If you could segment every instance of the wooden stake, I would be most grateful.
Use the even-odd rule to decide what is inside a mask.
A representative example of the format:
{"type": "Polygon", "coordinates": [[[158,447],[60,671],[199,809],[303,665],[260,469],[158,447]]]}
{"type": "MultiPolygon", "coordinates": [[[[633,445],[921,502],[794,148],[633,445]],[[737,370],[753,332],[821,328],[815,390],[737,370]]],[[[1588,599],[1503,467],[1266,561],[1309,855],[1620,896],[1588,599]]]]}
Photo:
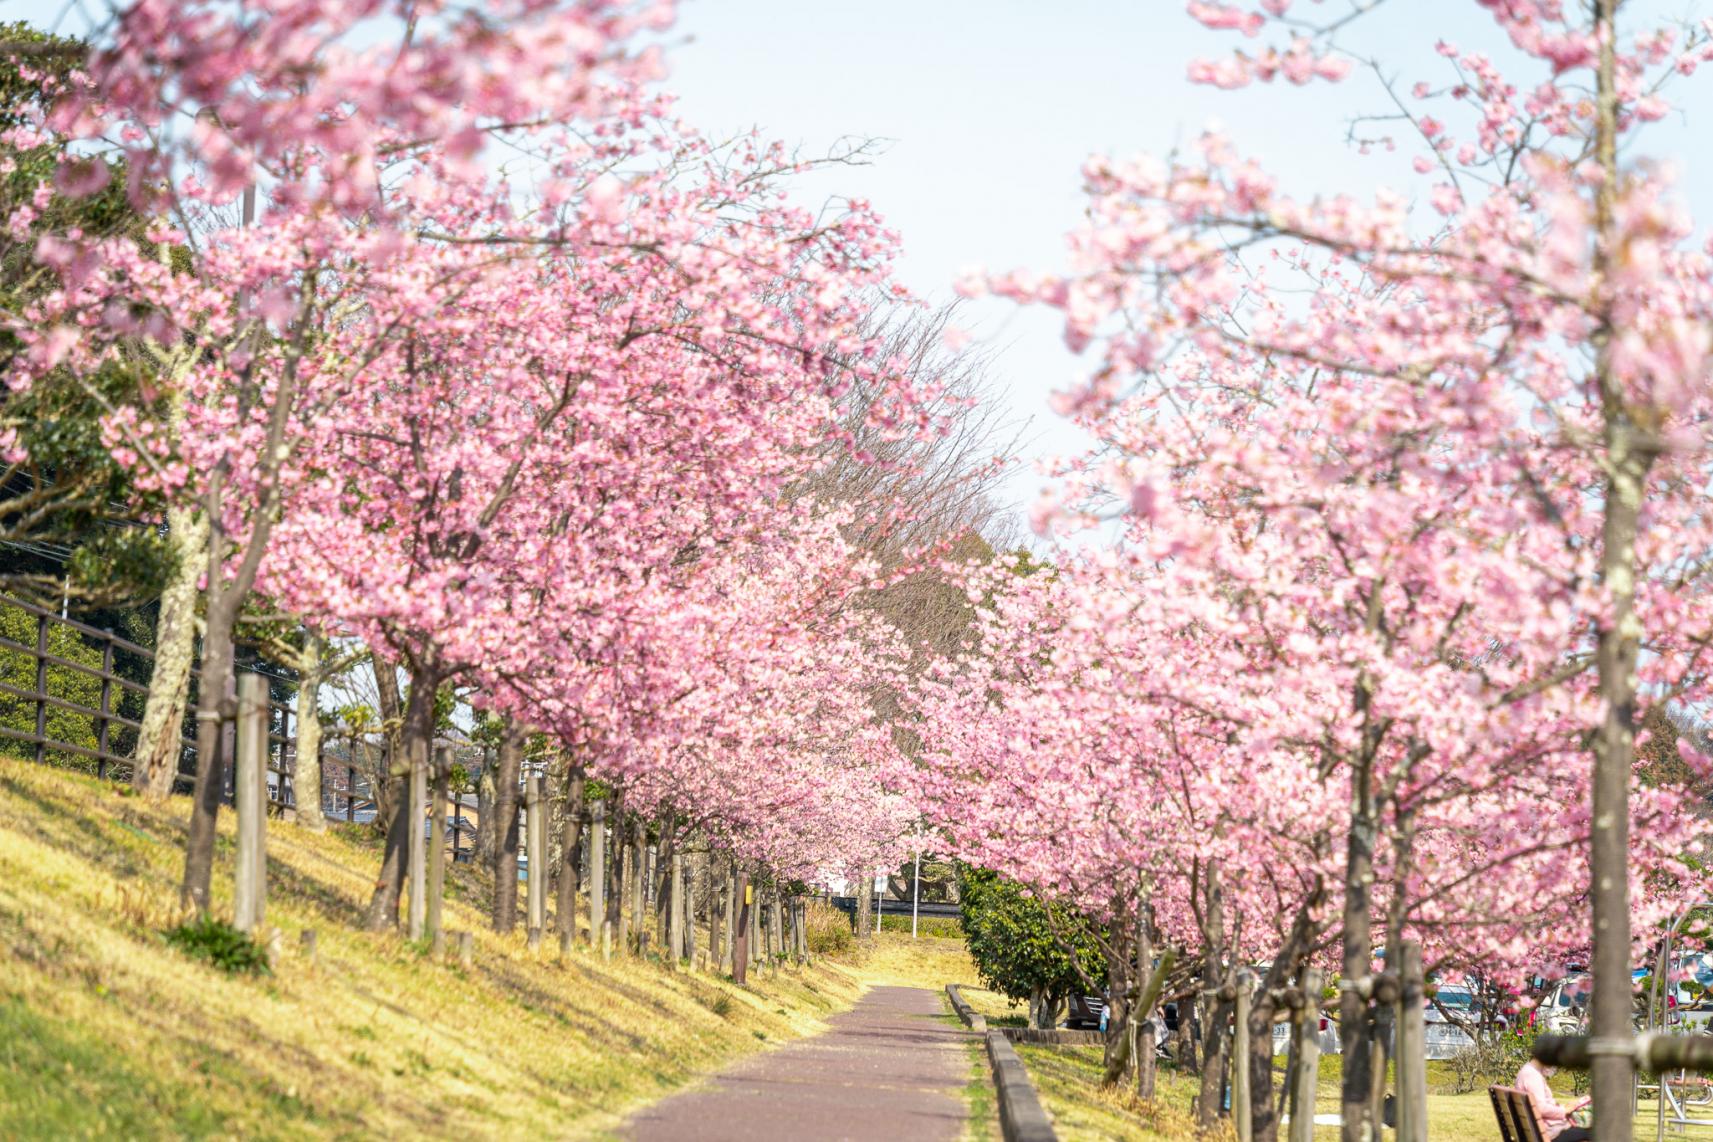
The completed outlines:
{"type": "Polygon", "coordinates": [[[448,780],[452,762],[451,746],[442,746],[437,750],[433,776],[433,810],[430,820],[427,854],[428,860],[426,895],[426,928],[432,942],[433,955],[438,959],[443,948],[442,923],[442,908],[444,892],[448,780]]]}
{"type": "Polygon", "coordinates": [[[234,926],[250,934],[261,928],[265,915],[266,891],[266,845],[268,702],[267,680],[258,674],[244,673],[238,678],[238,729],[234,800],[238,831],[234,904],[234,926]]]}
{"type": "Polygon", "coordinates": [[[425,933],[427,885],[425,821],[424,811],[427,806],[427,759],[419,755],[411,757],[408,790],[410,801],[408,811],[411,824],[407,849],[409,870],[410,897],[408,915],[408,935],[411,940],[421,940],[425,933]]]}
{"type": "Polygon", "coordinates": [[[1398,1091],[1397,1142],[1427,1142],[1426,1096],[1424,984],[1421,946],[1414,942],[1406,942],[1402,946],[1398,1011],[1397,1087],[1398,1091]]]}
{"type": "Polygon", "coordinates": [[[1249,1017],[1253,988],[1253,977],[1249,971],[1240,971],[1237,975],[1234,1019],[1233,1050],[1231,1062],[1232,1113],[1239,1142],[1252,1142],[1252,1101],[1250,1087],[1249,1056],[1250,1040],[1249,1017]]]}
{"type": "Polygon", "coordinates": [[[530,933],[530,945],[533,949],[539,944],[540,930],[545,926],[545,894],[547,878],[546,859],[546,807],[541,775],[532,772],[526,780],[526,850],[528,855],[527,908],[527,927],[530,933]]]}
{"type": "Polygon", "coordinates": [[[1296,1012],[1296,1037],[1295,1070],[1291,1078],[1295,1094],[1288,1142],[1313,1142],[1314,1112],[1318,1082],[1319,1060],[1318,1029],[1322,983],[1321,971],[1310,968],[1302,972],[1303,1007],[1296,1012]]]}
{"type": "Polygon", "coordinates": [[[606,800],[601,800],[592,804],[588,852],[589,870],[588,875],[590,920],[589,939],[592,948],[601,943],[597,936],[605,930],[605,893],[607,881],[606,866],[606,800]]]}

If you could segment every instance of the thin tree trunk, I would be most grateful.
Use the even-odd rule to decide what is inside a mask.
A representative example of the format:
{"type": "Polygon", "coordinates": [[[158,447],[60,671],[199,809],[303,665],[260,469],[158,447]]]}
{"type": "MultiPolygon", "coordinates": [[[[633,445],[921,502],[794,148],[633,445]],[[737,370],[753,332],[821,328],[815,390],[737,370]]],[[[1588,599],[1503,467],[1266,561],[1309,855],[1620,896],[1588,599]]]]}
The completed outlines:
{"type": "Polygon", "coordinates": [[[233,628],[241,596],[235,589],[221,588],[210,591],[197,704],[197,760],[196,783],[187,840],[184,877],[181,886],[181,906],[206,914],[210,906],[213,860],[218,812],[222,798],[226,765],[232,760],[225,755],[223,726],[235,713],[235,703],[226,695],[234,679],[233,628]]]}
{"type": "MultiPolygon", "coordinates": [[[[610,881],[606,901],[607,924],[615,935],[616,945],[621,951],[628,950],[624,900],[627,873],[622,855],[625,812],[625,791],[623,786],[616,788],[609,819],[612,829],[613,851],[610,855],[609,870],[610,881]]],[[[638,882],[633,868],[630,873],[632,885],[638,882]]]]}
{"type": "Polygon", "coordinates": [[[859,939],[867,939],[872,933],[873,925],[872,880],[864,879],[858,881],[856,888],[855,933],[859,939]]]}
{"type": "MultiPolygon", "coordinates": [[[[1595,30],[1599,53],[1596,81],[1595,158],[1603,176],[1595,190],[1594,223],[1596,238],[1593,272],[1600,321],[1593,337],[1602,405],[1605,481],[1599,579],[1610,611],[1599,625],[1596,653],[1599,691],[1604,712],[1593,742],[1592,808],[1590,855],[1592,922],[1591,1036],[1610,1045],[1632,1038],[1631,953],[1628,869],[1628,792],[1634,761],[1636,674],[1642,626],[1635,609],[1635,548],[1646,483],[1659,446],[1635,422],[1612,364],[1610,288],[1616,261],[1614,210],[1619,178],[1617,155],[1616,0],[1594,0],[1595,30]]],[[[1631,1142],[1632,1063],[1625,1055],[1600,1051],[1592,1059],[1593,1134],[1604,1142],[1631,1142]]]]}
{"type": "Polygon", "coordinates": [[[371,791],[376,810],[374,826],[377,831],[386,831],[393,818],[394,803],[408,782],[402,778],[395,780],[391,773],[404,756],[403,737],[404,716],[403,699],[398,685],[397,666],[376,655],[374,665],[379,711],[382,722],[382,747],[380,763],[371,773],[371,791]]]}
{"type": "MultiPolygon", "coordinates": [[[[1371,774],[1364,749],[1365,758],[1352,768],[1352,814],[1347,839],[1342,930],[1342,978],[1354,981],[1370,974],[1372,959],[1372,923],[1370,889],[1373,878],[1373,853],[1377,824],[1371,774]]],[[[1341,990],[1339,1035],[1343,1069],[1341,1087],[1341,1142],[1370,1142],[1372,1125],[1369,1121],[1372,1095],[1371,1021],[1369,1004],[1354,987],[1341,990]]]]}
{"type": "Polygon", "coordinates": [[[397,927],[404,881],[411,873],[408,855],[413,829],[420,831],[424,827],[423,806],[415,804],[408,792],[410,773],[414,770],[428,771],[434,732],[434,701],[441,678],[433,669],[419,668],[412,673],[410,692],[404,718],[402,757],[392,762],[389,775],[395,791],[381,870],[377,878],[366,913],[365,926],[370,931],[382,931],[397,927]]]}
{"type": "Polygon", "coordinates": [[[1137,1096],[1145,1101],[1154,1098],[1156,1083],[1156,1045],[1154,1029],[1158,1005],[1158,988],[1151,988],[1148,983],[1154,974],[1151,908],[1139,894],[1137,914],[1136,951],[1136,977],[1139,990],[1138,1007],[1132,1018],[1136,1026],[1135,1048],[1137,1072],[1137,1096]]]}
{"type": "MultiPolygon", "coordinates": [[[[1225,1065],[1228,1042],[1225,1030],[1234,1004],[1217,999],[1209,1005],[1209,1019],[1204,1023],[1200,1083],[1196,1103],[1197,1125],[1204,1131],[1215,1130],[1222,1110],[1225,1065]]],[[[1204,939],[1202,982],[1204,991],[1217,994],[1225,985],[1237,982],[1227,964],[1223,902],[1223,885],[1219,867],[1214,863],[1205,874],[1202,916],[1204,939]]],[[[1191,1037],[1182,1033],[1189,1023],[1184,1004],[1180,1003],[1180,1033],[1183,1040],[1191,1037]]],[[[1246,1065],[1246,1060],[1237,1060],[1237,1066],[1246,1065]]]]}
{"type": "Polygon", "coordinates": [[[633,821],[632,830],[630,877],[631,899],[631,922],[634,952],[641,955],[646,949],[647,890],[648,886],[647,851],[645,827],[639,813],[633,821]]]}
{"type": "Polygon", "coordinates": [[[317,832],[324,830],[326,823],[322,809],[322,791],[320,771],[321,729],[319,717],[319,688],[323,680],[325,640],[308,631],[299,661],[299,684],[296,706],[296,756],[294,786],[296,800],[295,819],[298,826],[317,832]]]}
{"type": "Polygon", "coordinates": [[[491,755],[491,747],[483,746],[483,769],[477,783],[477,813],[476,832],[473,841],[473,858],[478,867],[493,868],[497,846],[495,821],[497,788],[495,769],[491,755]]]}
{"type": "Polygon", "coordinates": [[[196,509],[176,507],[168,510],[168,530],[173,566],[161,598],[153,666],[142,721],[134,754],[132,785],[150,801],[164,801],[173,790],[182,752],[181,736],[195,651],[195,617],[199,580],[206,567],[209,530],[201,513],[196,509]]]}
{"type": "Polygon", "coordinates": [[[492,924],[497,933],[510,933],[516,925],[519,839],[518,816],[518,789],[525,737],[521,728],[508,717],[502,730],[495,775],[494,830],[495,849],[492,924]]]}
{"type": "Polygon", "coordinates": [[[576,900],[579,876],[578,865],[584,807],[585,773],[581,765],[569,766],[566,787],[564,826],[562,838],[563,857],[560,868],[557,898],[558,928],[563,938],[574,941],[576,937],[576,900]]]}
{"type": "MultiPolygon", "coordinates": [[[[1110,936],[1103,947],[1107,968],[1108,990],[1107,1023],[1104,1044],[1102,1086],[1114,1086],[1129,1069],[1131,1060],[1132,978],[1132,965],[1128,952],[1129,941],[1122,935],[1123,925],[1115,921],[1110,936]]],[[[1139,997],[1141,982],[1136,981],[1133,988],[1139,997]]],[[[1115,908],[1118,917],[1124,915],[1115,908]]]]}

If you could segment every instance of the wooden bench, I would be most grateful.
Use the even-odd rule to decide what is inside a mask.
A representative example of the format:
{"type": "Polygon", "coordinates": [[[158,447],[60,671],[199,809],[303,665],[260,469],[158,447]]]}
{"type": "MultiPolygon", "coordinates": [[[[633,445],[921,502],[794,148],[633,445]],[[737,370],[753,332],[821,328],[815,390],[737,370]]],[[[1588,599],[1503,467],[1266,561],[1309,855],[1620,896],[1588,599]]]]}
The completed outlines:
{"type": "Polygon", "coordinates": [[[1495,1085],[1487,1088],[1499,1126],[1502,1142],[1545,1142],[1528,1095],[1520,1089],[1495,1085]]]}

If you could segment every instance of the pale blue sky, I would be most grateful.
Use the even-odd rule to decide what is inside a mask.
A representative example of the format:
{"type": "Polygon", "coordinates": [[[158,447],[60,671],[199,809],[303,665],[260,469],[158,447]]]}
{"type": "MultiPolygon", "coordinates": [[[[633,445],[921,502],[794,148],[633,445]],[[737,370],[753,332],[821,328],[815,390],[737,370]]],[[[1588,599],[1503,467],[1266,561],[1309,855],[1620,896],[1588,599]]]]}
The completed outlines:
{"type": "MultiPolygon", "coordinates": [[[[1421,189],[1409,165],[1414,149],[1360,156],[1345,140],[1350,116],[1387,107],[1376,81],[1360,72],[1341,85],[1261,85],[1233,93],[1192,85],[1184,77],[1188,60],[1257,43],[1203,29],[1186,16],[1180,0],[682,0],[679,33],[690,41],[673,47],[669,87],[681,93],[684,116],[711,132],[758,125],[775,137],[821,149],[844,134],[892,139],[889,150],[869,168],[818,175],[805,190],[868,197],[904,237],[901,280],[921,294],[945,298],[954,277],[966,266],[1055,268],[1082,208],[1079,170],[1091,152],[1166,152],[1216,119],[1242,150],[1262,160],[1293,192],[1344,191],[1365,195],[1382,186],[1421,189]]],[[[1032,454],[1078,449],[1078,437],[1046,408],[1047,395],[1080,372],[1084,364],[1064,350],[1052,315],[991,302],[979,307],[976,325],[1002,349],[998,367],[1014,415],[1032,421],[1032,454]]],[[[1438,38],[1507,58],[1510,46],[1485,14],[1466,0],[1394,0],[1353,27],[1345,41],[1362,54],[1384,58],[1406,91],[1418,78],[1440,83],[1448,73],[1432,46],[1438,38]]],[[[1713,161],[1678,121],[1666,121],[1645,140],[1650,154],[1677,159],[1698,217],[1713,218],[1713,161]]],[[[1025,469],[1009,483],[1016,502],[1032,500],[1043,480],[1025,469]]],[[[1700,77],[1676,91],[1678,103],[1708,102],[1708,85],[1700,77]]],[[[1330,0],[1317,10],[1336,13],[1344,4],[1330,0]]],[[[1680,0],[1664,11],[1693,10],[1680,0]]],[[[1540,72],[1521,73],[1532,86],[1540,72]]]]}

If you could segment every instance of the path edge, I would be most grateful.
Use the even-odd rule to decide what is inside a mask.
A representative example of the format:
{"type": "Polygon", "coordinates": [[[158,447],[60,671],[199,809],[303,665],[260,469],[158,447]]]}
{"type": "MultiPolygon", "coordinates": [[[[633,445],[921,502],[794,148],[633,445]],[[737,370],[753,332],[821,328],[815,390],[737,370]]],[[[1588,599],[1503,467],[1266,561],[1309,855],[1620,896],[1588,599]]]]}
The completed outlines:
{"type": "Polygon", "coordinates": [[[986,1034],[988,1030],[985,1018],[981,1015],[976,1013],[961,995],[959,985],[948,983],[945,987],[945,992],[956,1014],[965,1026],[978,1033],[986,1034]]]}
{"type": "Polygon", "coordinates": [[[1057,1142],[1057,1137],[1027,1070],[1005,1034],[988,1028],[985,1017],[975,1012],[963,997],[958,984],[946,984],[945,991],[953,1010],[964,1025],[984,1037],[998,1104],[1001,1133],[1005,1142],[1057,1142]]]}
{"type": "Polygon", "coordinates": [[[1006,1142],[1057,1142],[1057,1134],[1048,1117],[1025,1067],[1009,1040],[999,1031],[991,1030],[986,1033],[986,1043],[998,1099],[1001,1133],[1006,1142]]]}

